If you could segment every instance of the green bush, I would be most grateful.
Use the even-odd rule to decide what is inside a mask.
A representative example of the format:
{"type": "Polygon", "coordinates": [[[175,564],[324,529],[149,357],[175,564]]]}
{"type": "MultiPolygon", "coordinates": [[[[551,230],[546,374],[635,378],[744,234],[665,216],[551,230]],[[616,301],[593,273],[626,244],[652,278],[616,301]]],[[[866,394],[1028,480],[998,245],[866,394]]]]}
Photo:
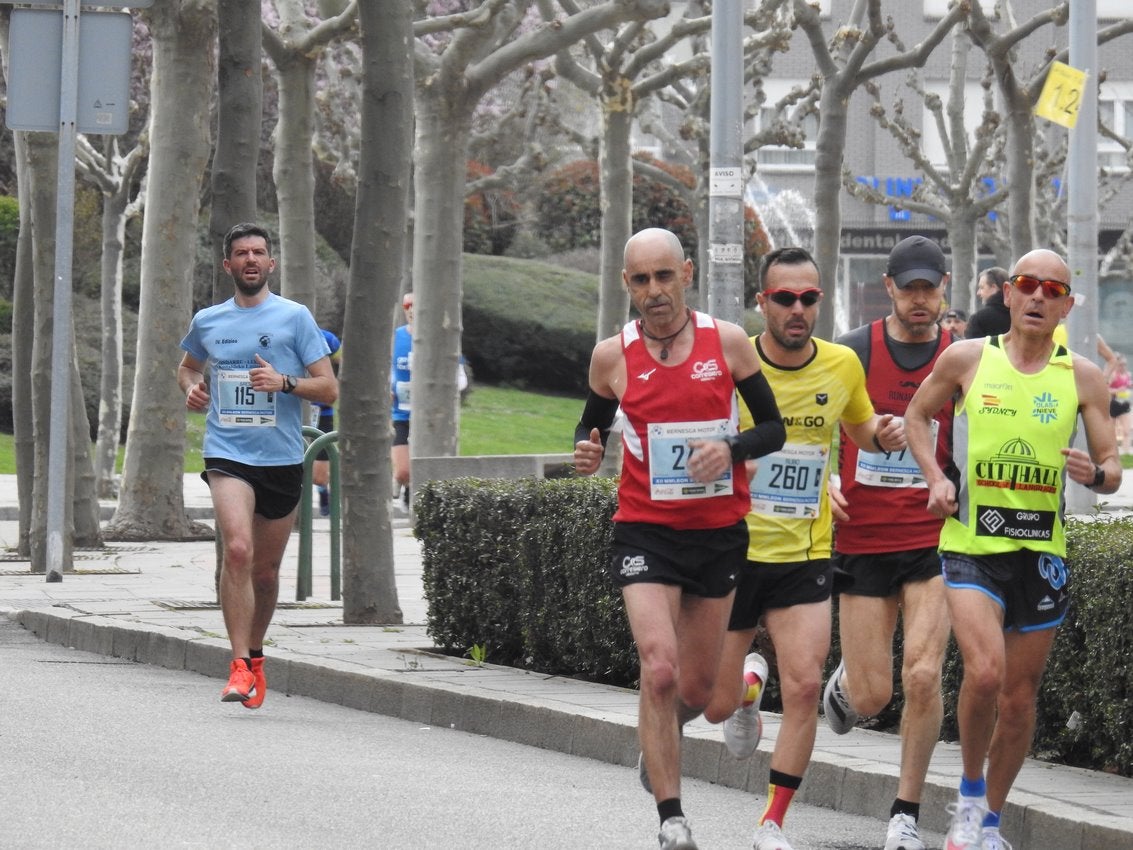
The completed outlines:
{"type": "Polygon", "coordinates": [[[618,685],[631,684],[637,677],[637,661],[619,593],[608,577],[615,486],[609,479],[492,481],[466,478],[429,482],[416,494],[416,532],[422,543],[424,588],[429,608],[429,634],[440,647],[459,656],[475,645],[485,645],[489,662],[618,685]]]}
{"type": "MultiPolygon", "coordinates": [[[[430,635],[444,650],[461,656],[476,644],[487,646],[490,662],[622,686],[633,686],[638,675],[636,654],[619,594],[607,575],[616,495],[613,479],[596,478],[553,481],[511,481],[464,479],[430,482],[421,488],[415,507],[422,548],[430,635]]],[[[1133,644],[1127,616],[1133,605],[1133,518],[1103,516],[1095,521],[1069,520],[1067,530],[1073,607],[1057,635],[1039,696],[1034,755],[1046,760],[1133,776],[1133,667],[1127,663],[1133,644]]],[[[957,740],[956,706],[963,669],[954,641],[945,659],[943,682],[945,714],[941,740],[957,740]]],[[[882,713],[862,724],[892,733],[898,730],[902,702],[899,682],[895,682],[895,697],[882,713]]],[[[782,708],[774,672],[761,705],[772,712],[782,708]]],[[[835,615],[831,650],[823,675],[824,682],[841,656],[835,615]]],[[[762,630],[755,642],[774,667],[774,652],[762,630]]],[[[900,675],[901,644],[899,628],[894,645],[894,675],[900,675]]]]}
{"type": "Polygon", "coordinates": [[[587,389],[589,360],[596,336],[597,278],[593,275],[547,264],[504,257],[466,254],[464,258],[463,351],[479,381],[565,394],[584,395],[587,389]]]}

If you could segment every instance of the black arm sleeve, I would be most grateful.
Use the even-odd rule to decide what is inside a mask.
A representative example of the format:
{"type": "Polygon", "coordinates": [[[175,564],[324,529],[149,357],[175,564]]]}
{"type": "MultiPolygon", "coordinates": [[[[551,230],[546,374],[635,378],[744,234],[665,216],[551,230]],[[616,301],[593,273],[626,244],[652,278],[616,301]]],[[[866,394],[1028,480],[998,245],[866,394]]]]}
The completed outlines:
{"type": "Polygon", "coordinates": [[[779,450],[785,442],[786,431],[771,388],[762,372],[758,372],[736,383],[736,389],[751,413],[756,425],[752,428],[741,432],[732,444],[732,462],[758,458],[779,450]]]}
{"type": "Polygon", "coordinates": [[[589,390],[585,403],[582,416],[575,430],[575,444],[581,441],[589,440],[592,428],[599,428],[603,449],[606,445],[619,403],[617,399],[608,399],[597,394],[593,390],[589,390]]]}

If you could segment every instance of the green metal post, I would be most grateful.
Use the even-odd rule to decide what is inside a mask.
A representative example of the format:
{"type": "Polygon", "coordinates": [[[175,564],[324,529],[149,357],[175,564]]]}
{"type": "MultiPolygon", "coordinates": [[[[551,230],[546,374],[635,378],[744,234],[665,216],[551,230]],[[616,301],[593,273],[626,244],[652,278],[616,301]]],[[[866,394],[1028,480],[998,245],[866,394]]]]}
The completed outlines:
{"type": "Polygon", "coordinates": [[[339,473],[339,454],[336,443],[338,438],[337,431],[325,433],[311,426],[304,426],[303,435],[312,439],[305,451],[303,461],[303,490],[300,502],[300,535],[296,593],[296,601],[303,601],[313,593],[312,563],[313,555],[313,515],[311,481],[313,464],[319,453],[325,449],[330,459],[331,513],[331,599],[336,600],[340,599],[341,570],[340,515],[338,495],[339,473]]]}

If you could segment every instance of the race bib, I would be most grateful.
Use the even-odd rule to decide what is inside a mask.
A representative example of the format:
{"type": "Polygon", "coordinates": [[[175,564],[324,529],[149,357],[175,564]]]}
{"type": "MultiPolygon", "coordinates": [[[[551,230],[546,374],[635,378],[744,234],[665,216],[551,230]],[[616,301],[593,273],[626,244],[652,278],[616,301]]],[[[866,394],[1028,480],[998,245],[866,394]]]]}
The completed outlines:
{"type": "Polygon", "coordinates": [[[411,381],[396,381],[395,385],[396,389],[397,405],[397,410],[407,412],[411,410],[411,381]]]}
{"type": "MultiPolygon", "coordinates": [[[[859,450],[857,464],[855,470],[855,479],[858,483],[874,486],[895,488],[914,487],[922,488],[927,487],[925,478],[908,447],[898,452],[870,452],[859,450]]],[[[932,445],[936,445],[940,422],[934,419],[931,426],[932,445]]]]}
{"type": "Polygon", "coordinates": [[[249,370],[222,370],[218,369],[215,374],[215,388],[219,401],[219,420],[222,425],[242,427],[274,426],[276,422],[276,401],[274,392],[256,392],[250,383],[249,370]]]}
{"type": "Polygon", "coordinates": [[[818,516],[824,475],[830,452],[829,447],[788,443],[780,450],[759,460],[757,470],[751,485],[751,499],[752,511],[757,514],[782,518],[799,518],[812,519],[818,516]]]}
{"type": "Polygon", "coordinates": [[[688,464],[693,452],[688,442],[701,439],[721,440],[728,434],[729,419],[711,421],[650,424],[647,429],[649,458],[650,498],[657,501],[730,495],[733,491],[732,466],[718,479],[705,484],[695,481],[688,472],[688,464]]]}

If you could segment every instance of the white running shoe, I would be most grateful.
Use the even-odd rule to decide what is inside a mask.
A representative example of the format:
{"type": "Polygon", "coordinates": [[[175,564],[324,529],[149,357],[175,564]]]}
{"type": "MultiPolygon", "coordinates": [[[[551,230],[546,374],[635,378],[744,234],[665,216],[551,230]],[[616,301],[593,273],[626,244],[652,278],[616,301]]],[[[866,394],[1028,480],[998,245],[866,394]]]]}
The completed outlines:
{"type": "Polygon", "coordinates": [[[755,831],[753,850],[794,850],[783,835],[780,826],[772,821],[766,821],[755,831]]]}
{"type": "Polygon", "coordinates": [[[926,846],[919,838],[916,821],[911,815],[904,813],[897,813],[890,818],[884,850],[926,850],[926,846]]]}
{"type": "Polygon", "coordinates": [[[841,680],[845,670],[844,660],[840,660],[825,687],[822,702],[824,715],[829,726],[836,734],[843,735],[850,731],[858,719],[858,714],[852,707],[841,685],[841,680]]]}
{"type": "Polygon", "coordinates": [[[945,850],[983,850],[984,846],[983,842],[982,821],[989,809],[985,797],[979,798],[960,796],[957,802],[948,805],[947,810],[952,816],[945,844],[945,850]]]}
{"type": "Polygon", "coordinates": [[[665,820],[658,835],[660,850],[698,850],[696,843],[692,839],[690,826],[686,818],[682,816],[675,816],[665,820]]]}
{"type": "Polygon", "coordinates": [[[1008,841],[1002,837],[998,827],[984,827],[982,830],[982,850],[1012,850],[1012,847],[1008,841]]]}
{"type": "Polygon", "coordinates": [[[767,661],[759,654],[753,652],[746,656],[743,669],[743,677],[745,690],[741,705],[733,714],[724,721],[723,728],[725,742],[730,752],[737,758],[748,758],[754,753],[761,738],[763,726],[759,708],[764,689],[769,675],[767,661]]]}

